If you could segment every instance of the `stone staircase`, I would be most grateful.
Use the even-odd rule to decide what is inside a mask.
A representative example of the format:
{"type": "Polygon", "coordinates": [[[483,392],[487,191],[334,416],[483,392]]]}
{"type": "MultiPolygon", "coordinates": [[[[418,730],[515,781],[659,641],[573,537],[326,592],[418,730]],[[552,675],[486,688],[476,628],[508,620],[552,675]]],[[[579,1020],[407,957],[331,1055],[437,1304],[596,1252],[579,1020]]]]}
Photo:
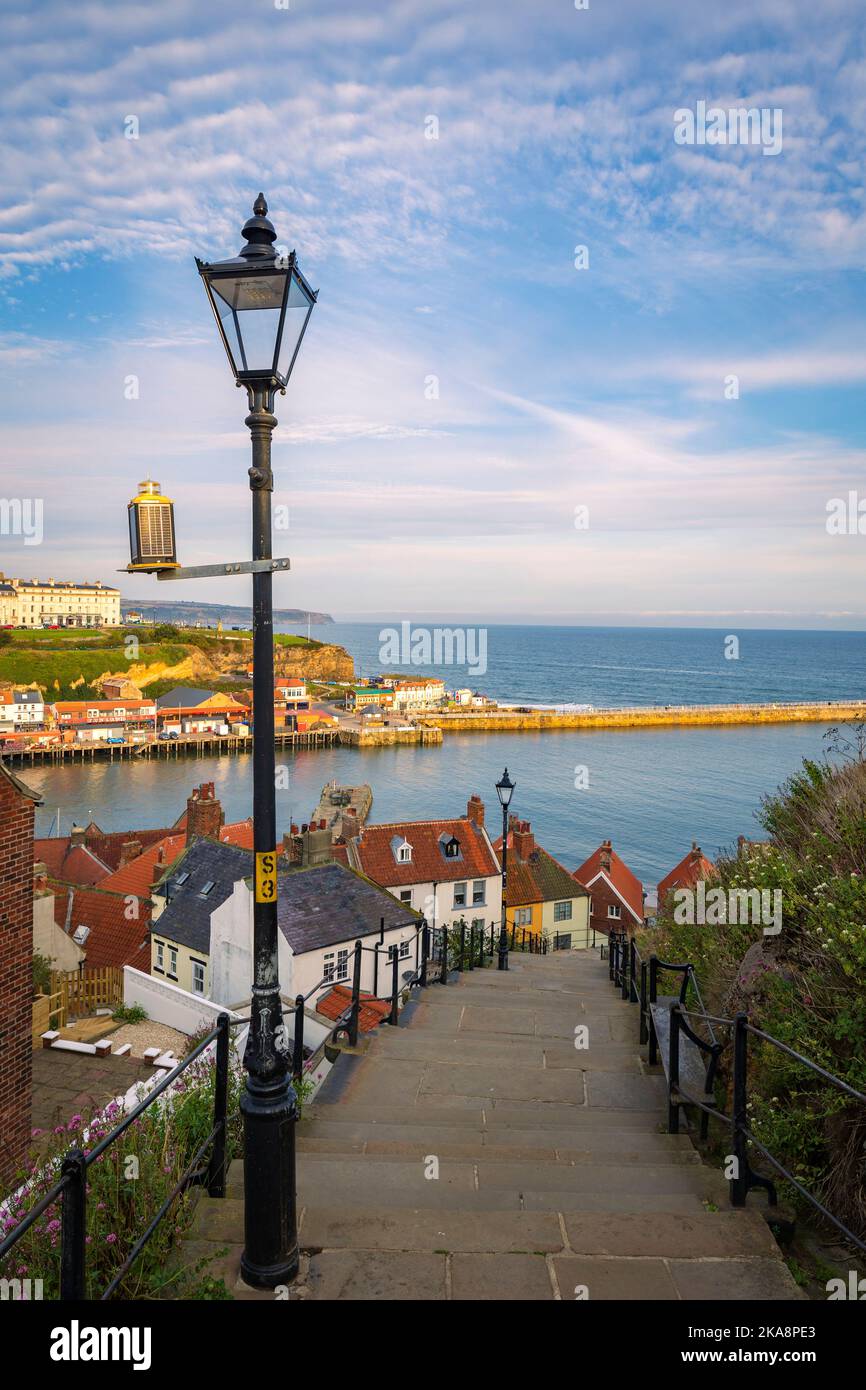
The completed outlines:
{"type": "MultiPolygon", "coordinates": [[[[620,999],[596,953],[565,953],[545,956],[510,955],[510,971],[476,970],[449,986],[431,985],[405,1010],[399,1029],[381,1027],[363,1056],[343,1056],[298,1129],[298,1199],[301,1272],[289,1295],[298,1299],[516,1299],[760,1300],[801,1298],[759,1209],[731,1210],[722,1174],[702,1163],[687,1136],[663,1133],[666,1102],[663,1077],[651,1073],[636,1046],[636,1010],[620,999]],[[588,1049],[575,1048],[575,1028],[588,1027],[588,1049]]],[[[184,1251],[185,1263],[213,1256],[208,1269],[239,1298],[273,1298],[249,1289],[238,1278],[243,1216],[241,1163],[235,1163],[224,1201],[201,1197],[184,1251]]]]}

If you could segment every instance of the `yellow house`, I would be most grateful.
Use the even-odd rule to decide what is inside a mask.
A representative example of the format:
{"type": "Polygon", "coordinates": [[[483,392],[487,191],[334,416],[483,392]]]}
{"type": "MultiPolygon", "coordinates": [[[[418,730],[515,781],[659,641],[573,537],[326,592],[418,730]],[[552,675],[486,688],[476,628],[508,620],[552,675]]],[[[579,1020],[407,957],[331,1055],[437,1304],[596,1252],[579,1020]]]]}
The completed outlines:
{"type": "MultiPolygon", "coordinates": [[[[509,930],[514,927],[519,941],[521,931],[546,938],[549,949],[585,949],[591,942],[590,914],[592,901],[589,892],[556,860],[537,844],[529,823],[515,818],[511,822],[508,835],[506,920],[509,930]]],[[[502,844],[501,836],[494,847],[501,856],[502,844]]]]}

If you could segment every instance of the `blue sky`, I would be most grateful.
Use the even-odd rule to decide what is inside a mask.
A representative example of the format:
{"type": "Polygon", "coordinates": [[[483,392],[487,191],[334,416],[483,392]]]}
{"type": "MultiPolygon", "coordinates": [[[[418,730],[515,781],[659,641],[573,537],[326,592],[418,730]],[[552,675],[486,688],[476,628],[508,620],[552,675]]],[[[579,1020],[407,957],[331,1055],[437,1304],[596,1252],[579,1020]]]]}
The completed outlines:
{"type": "MultiPolygon", "coordinates": [[[[866,627],[863,570],[866,535],[827,535],[827,502],[866,491],[863,444],[866,67],[861,0],[731,0],[712,6],[637,0],[525,0],[291,0],[287,11],[270,1],[152,0],[144,5],[3,3],[0,63],[0,356],[3,403],[3,495],[44,498],[43,545],[0,535],[0,567],[8,574],[111,579],[126,560],[125,503],[149,471],[175,499],[180,555],[185,564],[242,558],[248,551],[245,406],[231,379],[191,257],[235,254],[253,198],[263,188],[282,244],[294,248],[320,297],[286,398],[278,398],[274,501],[290,506],[291,530],[275,540],[294,568],[277,586],[278,602],[342,616],[670,623],[866,627]],[[783,149],[768,158],[758,146],[678,146],[673,112],[697,104],[782,110],[783,149]],[[139,399],[124,399],[127,376],[139,377],[139,399]],[[589,268],[575,268],[575,246],[588,247],[589,268]],[[588,508],[589,529],[575,529],[575,507],[588,508]],[[724,398],[729,375],[739,377],[739,398],[724,398]],[[138,118],[139,139],[124,136],[128,116],[138,118]]],[[[183,597],[247,602],[248,580],[184,586],[183,597]]],[[[122,579],[125,596],[157,597],[155,579],[122,579]]]]}

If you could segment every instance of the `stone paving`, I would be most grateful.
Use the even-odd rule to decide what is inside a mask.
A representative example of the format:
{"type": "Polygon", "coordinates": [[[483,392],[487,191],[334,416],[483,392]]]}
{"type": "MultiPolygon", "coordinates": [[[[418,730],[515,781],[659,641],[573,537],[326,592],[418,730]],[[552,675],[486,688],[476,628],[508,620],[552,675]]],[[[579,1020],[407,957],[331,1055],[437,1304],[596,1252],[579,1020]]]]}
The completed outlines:
{"type": "MultiPolygon", "coordinates": [[[[574,953],[543,957],[511,955],[509,972],[473,971],[446,987],[431,984],[406,1011],[398,1029],[380,1027],[364,1056],[342,1058],[298,1128],[298,1189],[301,1272],[289,1295],[298,1300],[548,1300],[553,1299],[736,1300],[801,1298],[759,1209],[731,1210],[722,1174],[701,1162],[687,1135],[665,1134],[666,1100],[663,1077],[650,1071],[636,1044],[635,1010],[620,999],[596,953],[574,953]],[[577,1026],[588,1026],[588,1049],[574,1047],[577,1026]]],[[[224,1280],[236,1298],[272,1298],[248,1289],[237,1277],[242,1239],[242,1166],[235,1163],[225,1200],[200,1199],[183,1262],[211,1257],[210,1272],[224,1280]]]]}
{"type": "MultiPolygon", "coordinates": [[[[33,1092],[31,1128],[50,1132],[57,1125],[66,1124],[73,1115],[80,1114],[87,1118],[136,1083],[153,1076],[153,1069],[138,1058],[109,1056],[104,1058],[52,1049],[37,1049],[33,1055],[33,1092]]],[[[42,1145],[35,1143],[37,1149],[46,1145],[44,1140],[42,1145]]]]}

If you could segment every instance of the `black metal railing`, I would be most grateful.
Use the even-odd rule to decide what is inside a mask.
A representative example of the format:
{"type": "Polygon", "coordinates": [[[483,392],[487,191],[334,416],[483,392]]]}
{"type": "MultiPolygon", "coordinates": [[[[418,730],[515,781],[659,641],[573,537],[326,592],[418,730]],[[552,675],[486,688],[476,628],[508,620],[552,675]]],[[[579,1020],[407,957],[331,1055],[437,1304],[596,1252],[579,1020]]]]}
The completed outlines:
{"type": "Polygon", "coordinates": [[[693,1106],[701,1113],[701,1137],[706,1139],[710,1118],[730,1128],[733,1176],[728,1179],[731,1205],[745,1207],[750,1190],[766,1190],[769,1206],[778,1204],[775,1182],[754,1170],[749,1159],[750,1144],[780,1177],[792,1185],[802,1197],[856,1247],[866,1253],[866,1241],[857,1236],[793,1175],[750,1129],[748,1122],[749,1037],[770,1045],[857,1102],[866,1104],[866,1095],[781,1041],[750,1023],[747,1013],[739,1012],[732,1018],[712,1015],[705,1009],[693,964],[665,962],[654,955],[644,962],[634,939],[623,933],[611,933],[608,939],[608,975],[623,999],[639,1005],[639,1044],[648,1046],[648,1062],[658,1062],[658,1044],[650,1007],[657,1002],[658,977],[661,972],[679,973],[682,978],[678,996],[670,1006],[669,1052],[664,1059],[668,1082],[669,1132],[677,1133],[680,1106],[693,1106]],[[732,1048],[731,1091],[731,1114],[725,1114],[722,1108],[684,1090],[680,1077],[680,1049],[683,1036],[696,1046],[707,1059],[705,1092],[712,1092],[721,1055],[728,1047],[732,1048]],[[718,1042],[714,1028],[731,1029],[727,1043],[718,1042]],[[687,1008],[689,989],[694,995],[697,1008],[687,1008]],[[707,1036],[702,1038],[696,1027],[703,1027],[707,1036]]]}
{"type": "MultiPolygon", "coordinates": [[[[249,1017],[220,1013],[215,1026],[92,1149],[71,1148],[61,1161],[59,1179],[0,1243],[0,1263],[50,1207],[60,1201],[60,1301],[86,1299],[87,1171],[192,1065],[215,1044],[214,1097],[212,1123],[184,1171],[101,1294],[103,1302],[115,1294],[178,1197],[193,1186],[204,1186],[214,1199],[226,1196],[230,1030],[250,1024],[249,1017]]],[[[374,998],[379,998],[379,968],[381,955],[387,952],[389,1013],[387,1023],[399,1027],[400,998],[407,989],[427,987],[431,982],[447,983],[449,974],[480,966],[499,949],[495,923],[487,940],[483,926],[460,921],[450,926],[432,927],[422,918],[409,942],[409,952],[401,956],[399,944],[384,944],[384,918],[380,925],[381,940],[372,947],[354,942],[351,997],[315,1050],[305,1057],[305,1012],[307,1003],[321,992],[343,983],[332,968],[313,986],[280,1012],[283,1019],[292,1015],[291,1070],[296,1085],[329,1054],[338,1056],[342,1034],[350,1047],[358,1047],[363,953],[374,955],[374,998]],[[401,977],[399,967],[412,957],[411,941],[415,940],[415,969],[401,977]]],[[[547,953],[547,942],[512,927],[511,949],[547,953]]]]}

